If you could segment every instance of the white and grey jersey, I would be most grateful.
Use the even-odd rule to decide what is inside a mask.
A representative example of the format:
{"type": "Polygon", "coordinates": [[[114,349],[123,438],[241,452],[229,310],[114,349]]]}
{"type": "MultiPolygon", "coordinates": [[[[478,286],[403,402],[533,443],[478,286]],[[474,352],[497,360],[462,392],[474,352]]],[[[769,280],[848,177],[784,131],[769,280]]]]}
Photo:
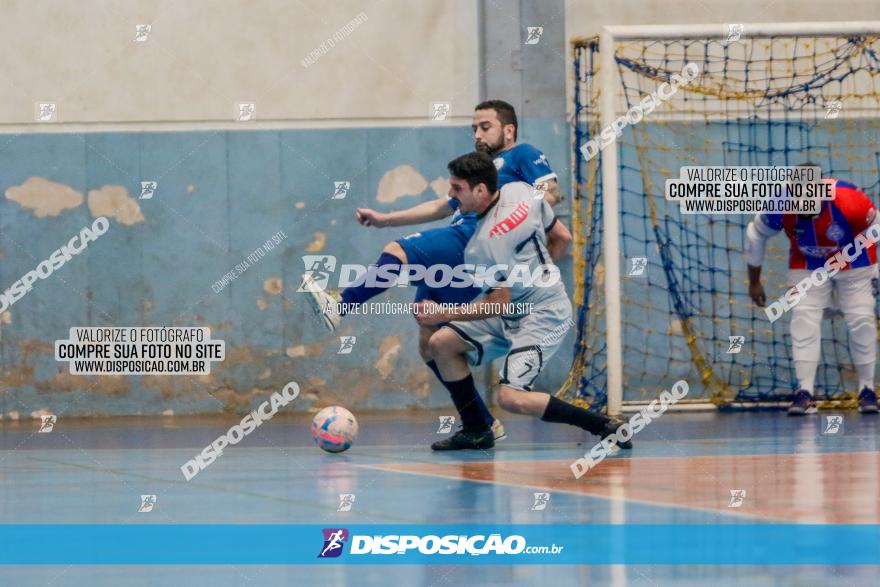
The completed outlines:
{"type": "Polygon", "coordinates": [[[567,299],[560,274],[547,249],[547,233],[557,220],[549,203],[542,197],[536,198],[531,186],[523,182],[512,182],[501,187],[498,198],[491,207],[478,216],[477,228],[465,251],[465,262],[476,266],[478,275],[483,267],[484,274],[491,275],[495,278],[479,285],[486,291],[498,286],[510,287],[512,303],[538,303],[561,297],[567,299]]]}

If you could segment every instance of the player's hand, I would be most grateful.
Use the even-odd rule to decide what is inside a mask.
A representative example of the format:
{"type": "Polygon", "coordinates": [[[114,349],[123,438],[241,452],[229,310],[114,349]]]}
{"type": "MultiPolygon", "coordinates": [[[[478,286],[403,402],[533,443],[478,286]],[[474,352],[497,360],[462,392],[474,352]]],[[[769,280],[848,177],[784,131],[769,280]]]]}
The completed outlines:
{"type": "Polygon", "coordinates": [[[749,284],[749,295],[756,305],[760,307],[764,307],[766,303],[766,296],[764,288],[761,282],[753,282],[749,284]]]}
{"type": "Polygon", "coordinates": [[[440,310],[440,306],[435,302],[428,300],[420,302],[414,304],[414,316],[417,322],[421,325],[436,325],[449,320],[440,310]]]}
{"type": "Polygon", "coordinates": [[[384,227],[388,225],[388,215],[368,208],[358,208],[356,211],[356,218],[361,225],[366,226],[370,226],[380,228],[384,227]]]}

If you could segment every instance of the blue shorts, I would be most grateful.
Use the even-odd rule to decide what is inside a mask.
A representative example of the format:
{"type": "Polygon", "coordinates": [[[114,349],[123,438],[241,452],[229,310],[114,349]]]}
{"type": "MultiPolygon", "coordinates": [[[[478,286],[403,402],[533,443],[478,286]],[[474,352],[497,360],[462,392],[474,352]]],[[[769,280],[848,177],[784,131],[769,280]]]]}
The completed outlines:
{"type": "MultiPolygon", "coordinates": [[[[408,263],[412,265],[422,265],[426,267],[439,264],[455,267],[464,263],[464,250],[473,232],[468,226],[453,225],[445,227],[429,229],[403,238],[396,241],[403,249],[406,254],[408,263]]],[[[436,288],[429,287],[423,282],[415,282],[417,286],[415,301],[432,300],[438,303],[466,303],[471,301],[481,293],[480,287],[457,287],[447,286],[436,288]]]]}

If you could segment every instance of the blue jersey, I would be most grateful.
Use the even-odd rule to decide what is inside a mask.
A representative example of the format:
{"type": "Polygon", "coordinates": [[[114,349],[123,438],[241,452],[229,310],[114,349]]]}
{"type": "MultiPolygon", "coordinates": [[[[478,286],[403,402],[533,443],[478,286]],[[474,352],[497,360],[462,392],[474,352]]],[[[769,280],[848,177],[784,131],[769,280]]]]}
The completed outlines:
{"type": "MultiPolygon", "coordinates": [[[[498,189],[511,182],[524,182],[533,185],[558,178],[554,171],[553,172],[545,155],[535,147],[527,143],[520,143],[509,149],[500,153],[493,161],[498,172],[498,189]]],[[[458,201],[449,197],[448,203],[455,212],[451,222],[452,226],[461,226],[467,233],[468,240],[476,228],[476,215],[471,213],[461,215],[458,211],[458,201]]]]}
{"type": "MultiPolygon", "coordinates": [[[[823,266],[826,260],[854,241],[855,237],[875,222],[877,210],[870,198],[853,184],[836,179],[835,186],[835,200],[822,202],[821,213],[811,217],[805,217],[794,214],[760,214],[756,219],[772,232],[785,231],[790,241],[790,268],[812,270],[823,266]]],[[[850,263],[842,267],[843,270],[870,266],[877,262],[876,247],[872,245],[861,250],[860,254],[850,263]]]]}
{"type": "Polygon", "coordinates": [[[508,150],[502,152],[493,160],[498,171],[498,189],[510,182],[523,182],[533,185],[557,178],[556,174],[552,171],[545,155],[533,146],[526,143],[521,143],[508,150]]]}
{"type": "MultiPolygon", "coordinates": [[[[448,204],[455,211],[449,226],[419,232],[397,241],[403,249],[410,264],[429,266],[436,264],[442,264],[453,267],[464,263],[464,250],[477,228],[477,215],[473,213],[461,214],[458,210],[459,202],[449,197],[448,204]]],[[[556,174],[551,169],[545,156],[533,146],[523,143],[515,146],[499,154],[494,161],[498,174],[498,189],[511,182],[524,182],[530,185],[556,178],[556,174]]],[[[418,285],[416,301],[431,299],[439,303],[468,303],[482,292],[478,287],[447,287],[431,288],[423,282],[418,285]]]]}

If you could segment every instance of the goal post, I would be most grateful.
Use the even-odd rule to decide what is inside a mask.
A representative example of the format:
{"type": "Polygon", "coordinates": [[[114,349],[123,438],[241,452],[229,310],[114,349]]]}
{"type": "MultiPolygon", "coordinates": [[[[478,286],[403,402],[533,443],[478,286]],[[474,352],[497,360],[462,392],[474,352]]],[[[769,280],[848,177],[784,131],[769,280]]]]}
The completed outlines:
{"type": "MultiPolygon", "coordinates": [[[[793,165],[816,160],[825,172],[857,184],[877,203],[880,172],[880,22],[841,22],[837,23],[776,23],[605,27],[598,37],[573,40],[574,204],[578,322],[574,362],[562,395],[614,414],[648,401],[679,379],[687,379],[692,389],[683,405],[734,408],[780,407],[786,405],[793,381],[787,318],[771,325],[748,299],[742,250],[747,215],[687,217],[663,200],[664,179],[677,176],[679,167],[714,165],[745,166],[793,165]],[[700,75],[636,124],[626,125],[615,141],[588,160],[581,149],[634,105],[690,62],[698,64],[700,75]],[[648,259],[644,276],[623,275],[636,257],[648,259]],[[733,336],[746,340],[740,352],[727,352],[733,336]],[[839,115],[828,117],[831,104],[839,104],[839,115]]],[[[853,406],[853,379],[843,320],[832,317],[823,340],[823,362],[818,375],[820,406],[853,406]]],[[[788,243],[782,238],[771,240],[764,274],[770,300],[783,292],[788,243]]]]}

